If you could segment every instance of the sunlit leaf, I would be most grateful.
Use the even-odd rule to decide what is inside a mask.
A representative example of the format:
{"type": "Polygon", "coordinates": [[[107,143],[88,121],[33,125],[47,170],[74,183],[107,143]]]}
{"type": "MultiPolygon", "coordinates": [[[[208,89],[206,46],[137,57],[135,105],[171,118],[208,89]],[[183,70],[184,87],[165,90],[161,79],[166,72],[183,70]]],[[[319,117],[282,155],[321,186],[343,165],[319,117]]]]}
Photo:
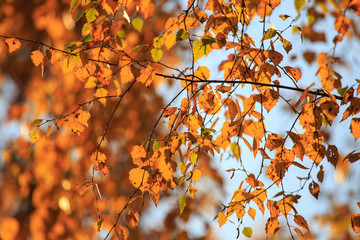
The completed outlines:
{"type": "Polygon", "coordinates": [[[77,192],[79,193],[81,197],[83,197],[87,191],[91,188],[92,188],[93,184],[92,182],[85,182],[81,184],[76,184],[74,187],[76,191],[77,192]]]}
{"type": "Polygon", "coordinates": [[[88,23],[92,22],[99,16],[99,12],[94,8],[91,8],[87,10],[85,14],[86,16],[87,21],[88,23]]]}
{"type": "Polygon", "coordinates": [[[19,49],[21,45],[20,41],[14,38],[7,38],[5,41],[9,49],[9,53],[11,53],[19,49]]]}
{"type": "Polygon", "coordinates": [[[38,132],[36,131],[33,131],[29,132],[29,137],[30,141],[32,144],[39,140],[40,138],[40,136],[38,132]]]}

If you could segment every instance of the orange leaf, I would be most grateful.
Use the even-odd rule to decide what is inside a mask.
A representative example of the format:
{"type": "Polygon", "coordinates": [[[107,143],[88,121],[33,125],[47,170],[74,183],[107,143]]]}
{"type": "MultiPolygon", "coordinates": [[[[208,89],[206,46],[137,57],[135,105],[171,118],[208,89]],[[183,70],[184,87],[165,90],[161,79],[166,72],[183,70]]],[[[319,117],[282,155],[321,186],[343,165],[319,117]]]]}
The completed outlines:
{"type": "Polygon", "coordinates": [[[301,79],[302,74],[300,70],[299,69],[287,66],[286,65],[285,69],[289,75],[295,79],[297,82],[300,78],[301,79]]]}
{"type": "Polygon", "coordinates": [[[122,67],[120,73],[120,79],[122,84],[125,84],[130,82],[133,81],[134,77],[133,73],[132,73],[130,65],[126,65],[122,67]]]}
{"type": "Polygon", "coordinates": [[[126,215],[126,220],[128,225],[131,229],[135,229],[139,222],[139,213],[135,211],[129,211],[126,215]]]}
{"type": "Polygon", "coordinates": [[[197,188],[196,188],[191,185],[189,187],[189,194],[191,198],[194,198],[195,193],[197,192],[197,188]]]}
{"type": "Polygon", "coordinates": [[[340,34],[345,35],[348,30],[350,26],[350,20],[342,15],[341,15],[337,17],[334,23],[334,26],[335,30],[339,32],[340,34]]]}
{"type": "Polygon", "coordinates": [[[75,191],[79,193],[82,198],[88,190],[93,186],[93,183],[91,182],[83,182],[85,183],[75,185],[75,191]]]}
{"type": "Polygon", "coordinates": [[[5,41],[9,49],[9,53],[11,53],[19,49],[21,45],[20,41],[14,38],[7,38],[5,41]]]}
{"type": "Polygon", "coordinates": [[[356,141],[359,137],[360,139],[360,118],[353,118],[352,120],[351,118],[350,127],[351,133],[352,133],[356,141]]]}
{"type": "Polygon", "coordinates": [[[264,137],[264,133],[263,124],[260,122],[252,122],[251,124],[244,129],[244,133],[249,135],[256,139],[260,140],[264,137]]]}
{"type": "Polygon", "coordinates": [[[227,218],[224,212],[220,212],[218,215],[219,226],[221,227],[227,222],[227,218]]]}
{"type": "Polygon", "coordinates": [[[283,145],[285,141],[280,134],[270,134],[269,133],[268,138],[265,143],[265,146],[271,151],[277,148],[282,146],[283,145]]]}
{"type": "Polygon", "coordinates": [[[127,240],[129,239],[129,235],[130,235],[129,231],[126,227],[117,225],[114,230],[119,240],[127,240]]]}
{"type": "Polygon", "coordinates": [[[256,209],[250,207],[248,211],[248,215],[254,220],[255,220],[256,213],[256,209]]]}
{"type": "Polygon", "coordinates": [[[36,67],[40,65],[42,62],[43,64],[44,56],[40,50],[35,50],[37,51],[33,51],[31,54],[31,59],[36,67]]]}
{"type": "Polygon", "coordinates": [[[75,119],[76,117],[78,121],[82,124],[86,126],[88,126],[88,124],[87,123],[90,117],[90,113],[86,111],[80,109],[75,115],[75,119]]]}
{"type": "Polygon", "coordinates": [[[300,215],[296,214],[294,217],[294,222],[298,225],[308,230],[309,231],[308,225],[306,220],[300,215]]]}
{"type": "Polygon", "coordinates": [[[275,217],[270,217],[267,221],[265,229],[266,231],[266,235],[267,237],[271,235],[272,233],[275,237],[276,236],[279,230],[279,222],[277,218],[275,217]]]}
{"type": "Polygon", "coordinates": [[[32,131],[29,133],[29,137],[30,141],[32,144],[36,142],[40,137],[39,133],[36,131],[32,131]]]}
{"type": "Polygon", "coordinates": [[[137,168],[131,169],[129,173],[129,179],[132,184],[135,188],[140,188],[138,187],[143,186],[141,184],[147,183],[149,177],[149,173],[145,170],[139,167],[137,168]]]}
{"type": "Polygon", "coordinates": [[[192,179],[196,184],[197,180],[201,177],[202,172],[198,169],[194,169],[192,172],[192,179]]]}
{"type": "Polygon", "coordinates": [[[155,72],[153,68],[149,65],[147,65],[147,67],[143,69],[141,69],[140,74],[140,75],[137,79],[138,82],[142,83],[147,87],[149,87],[154,79],[155,79],[155,72]]]}

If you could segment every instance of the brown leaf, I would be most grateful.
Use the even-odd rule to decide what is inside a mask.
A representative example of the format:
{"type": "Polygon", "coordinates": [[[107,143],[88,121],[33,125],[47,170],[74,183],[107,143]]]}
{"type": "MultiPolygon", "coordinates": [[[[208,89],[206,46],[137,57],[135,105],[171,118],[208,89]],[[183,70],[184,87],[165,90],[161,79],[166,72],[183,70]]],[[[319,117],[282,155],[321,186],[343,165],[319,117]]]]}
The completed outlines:
{"type": "Polygon", "coordinates": [[[126,227],[117,225],[114,230],[116,235],[117,236],[119,240],[128,240],[129,238],[129,231],[126,227]]]}
{"type": "Polygon", "coordinates": [[[81,195],[82,198],[88,190],[94,185],[92,182],[83,182],[85,183],[75,185],[74,187],[77,192],[81,195]]]}
{"type": "Polygon", "coordinates": [[[294,220],[296,224],[308,230],[309,232],[308,224],[306,220],[300,215],[299,216],[298,214],[294,216],[294,220]]]}
{"type": "Polygon", "coordinates": [[[139,213],[135,211],[128,211],[128,213],[126,215],[126,220],[128,225],[131,229],[135,229],[137,226],[139,222],[139,213]]]}
{"type": "Polygon", "coordinates": [[[360,214],[353,214],[351,217],[351,222],[352,228],[355,233],[360,233],[360,214]]]}
{"type": "Polygon", "coordinates": [[[313,181],[313,183],[312,181],[309,185],[309,190],[312,195],[313,195],[317,200],[320,192],[320,187],[318,183],[317,185],[317,183],[313,181]]]}

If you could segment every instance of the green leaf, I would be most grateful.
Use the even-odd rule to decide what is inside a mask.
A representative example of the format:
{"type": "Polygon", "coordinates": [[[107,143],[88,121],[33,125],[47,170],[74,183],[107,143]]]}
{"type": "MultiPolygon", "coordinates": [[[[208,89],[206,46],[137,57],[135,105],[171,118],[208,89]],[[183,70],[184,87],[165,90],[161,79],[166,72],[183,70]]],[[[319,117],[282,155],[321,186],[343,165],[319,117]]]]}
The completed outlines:
{"type": "Polygon", "coordinates": [[[120,39],[124,38],[125,34],[125,31],[124,30],[120,30],[117,32],[117,35],[120,39]]]}
{"type": "Polygon", "coordinates": [[[231,144],[230,148],[233,154],[236,158],[238,161],[240,158],[240,148],[238,144],[239,143],[234,142],[232,143],[231,144]]]}
{"type": "Polygon", "coordinates": [[[253,237],[252,236],[252,228],[250,227],[245,227],[242,232],[244,236],[245,236],[249,238],[253,237]]]}
{"type": "Polygon", "coordinates": [[[163,51],[159,48],[155,48],[151,50],[151,54],[154,61],[157,62],[159,61],[163,54],[163,51]]]}
{"type": "Polygon", "coordinates": [[[135,18],[131,21],[131,23],[136,30],[140,32],[141,32],[143,25],[143,20],[140,18],[137,17],[135,18]]]}
{"type": "Polygon", "coordinates": [[[132,51],[131,53],[141,50],[144,46],[145,45],[137,45],[132,51]]]}
{"type": "Polygon", "coordinates": [[[209,45],[216,42],[216,39],[208,36],[205,36],[201,38],[201,43],[202,41],[203,45],[209,45]]]}
{"type": "Polygon", "coordinates": [[[213,49],[211,48],[211,44],[216,42],[216,39],[213,38],[208,36],[202,37],[200,41],[195,41],[193,44],[193,51],[194,61],[196,61],[205,55],[207,56],[213,49]]]}
{"type": "Polygon", "coordinates": [[[181,41],[187,39],[190,35],[188,32],[183,29],[181,29],[177,32],[176,37],[176,41],[181,41]]]}
{"type": "Polygon", "coordinates": [[[71,12],[77,7],[78,1],[79,0],[72,0],[70,8],[70,12],[71,12]]]}
{"type": "Polygon", "coordinates": [[[160,141],[156,141],[158,140],[154,141],[153,146],[153,151],[155,151],[159,149],[160,147],[160,141]]]}
{"type": "Polygon", "coordinates": [[[31,123],[30,127],[30,131],[31,130],[35,128],[38,128],[36,127],[44,121],[41,119],[36,119],[31,123]]]}
{"type": "Polygon", "coordinates": [[[156,48],[161,48],[161,47],[164,43],[164,42],[163,38],[155,37],[153,40],[153,46],[156,48]]]}
{"type": "Polygon", "coordinates": [[[77,22],[84,14],[83,10],[82,12],[81,10],[75,17],[74,21],[77,22]]]}
{"type": "Polygon", "coordinates": [[[201,128],[201,136],[203,137],[207,137],[210,133],[211,135],[211,130],[207,128],[201,128]]]}
{"type": "Polygon", "coordinates": [[[276,34],[276,30],[272,28],[269,28],[265,33],[262,38],[261,41],[273,38],[276,34]]]}
{"type": "Polygon", "coordinates": [[[185,208],[186,204],[186,198],[187,197],[183,196],[179,198],[179,202],[180,212],[180,216],[182,213],[185,208]]]}
{"type": "Polygon", "coordinates": [[[88,23],[92,22],[99,16],[99,12],[94,8],[91,8],[87,10],[86,13],[86,18],[88,23]]]}
{"type": "Polygon", "coordinates": [[[304,8],[305,2],[305,0],[295,0],[294,2],[295,8],[298,14],[299,12],[300,14],[300,10],[303,6],[304,8]]]}

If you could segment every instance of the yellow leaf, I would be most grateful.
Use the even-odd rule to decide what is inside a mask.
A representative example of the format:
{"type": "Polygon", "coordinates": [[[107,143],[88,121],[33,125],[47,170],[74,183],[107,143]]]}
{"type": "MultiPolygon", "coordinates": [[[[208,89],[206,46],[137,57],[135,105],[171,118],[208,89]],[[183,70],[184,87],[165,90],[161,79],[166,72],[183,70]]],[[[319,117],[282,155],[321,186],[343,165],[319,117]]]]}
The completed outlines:
{"type": "Polygon", "coordinates": [[[168,35],[167,36],[165,40],[165,45],[168,50],[176,43],[176,34],[173,32],[172,32],[168,35]]]}
{"type": "Polygon", "coordinates": [[[194,169],[192,172],[192,179],[196,184],[197,180],[201,177],[202,172],[198,169],[194,169]]]}
{"type": "Polygon", "coordinates": [[[75,115],[75,119],[76,117],[80,123],[86,126],[88,126],[87,121],[88,121],[90,117],[90,113],[86,111],[80,109],[75,115]]]}
{"type": "Polygon", "coordinates": [[[108,96],[108,92],[107,90],[103,88],[100,88],[96,90],[95,95],[96,98],[100,98],[98,99],[105,107],[106,103],[106,96],[108,96]]]}
{"type": "Polygon", "coordinates": [[[37,51],[33,51],[31,54],[31,59],[36,67],[40,65],[42,62],[43,64],[44,56],[40,50],[35,50],[37,51]]]}
{"type": "Polygon", "coordinates": [[[96,87],[96,85],[97,79],[95,77],[91,76],[90,76],[87,81],[84,87],[85,88],[92,88],[96,87]]]}
{"type": "Polygon", "coordinates": [[[29,133],[29,137],[30,141],[32,144],[36,142],[40,137],[39,133],[36,131],[32,131],[29,133]]]}
{"type": "Polygon", "coordinates": [[[9,49],[9,53],[11,53],[19,49],[21,45],[20,41],[14,38],[7,38],[5,41],[9,49]]]}
{"type": "Polygon", "coordinates": [[[186,198],[187,197],[183,196],[179,198],[179,203],[180,211],[180,215],[181,215],[186,206],[186,198]]]}

